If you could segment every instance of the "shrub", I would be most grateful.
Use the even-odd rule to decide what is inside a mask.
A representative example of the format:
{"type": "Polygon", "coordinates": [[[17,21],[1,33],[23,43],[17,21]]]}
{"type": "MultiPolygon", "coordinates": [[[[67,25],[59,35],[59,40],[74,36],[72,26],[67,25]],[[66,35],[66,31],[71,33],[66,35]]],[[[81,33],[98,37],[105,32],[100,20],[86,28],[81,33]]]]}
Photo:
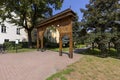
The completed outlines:
{"type": "Polygon", "coordinates": [[[110,41],[114,44],[114,48],[116,49],[119,54],[120,52],[120,35],[118,35],[112,38],[111,39],[110,41]]]}
{"type": "Polygon", "coordinates": [[[22,48],[28,48],[28,42],[19,42],[19,44],[20,44],[22,48]]]}
{"type": "Polygon", "coordinates": [[[3,45],[6,47],[4,48],[8,50],[12,50],[16,49],[16,45],[19,50],[20,49],[22,48],[22,44],[17,44],[17,46],[14,41],[9,41],[11,42],[5,42],[3,45]]]}
{"type": "Polygon", "coordinates": [[[99,41],[101,42],[98,43],[98,46],[102,53],[107,53],[108,44],[107,46],[108,43],[107,40],[103,39],[99,41]]]}
{"type": "Polygon", "coordinates": [[[22,45],[23,44],[16,44],[17,48],[19,49],[23,48],[22,45]]]}
{"type": "Polygon", "coordinates": [[[115,42],[115,47],[118,53],[120,53],[120,39],[117,39],[115,42]]]}
{"type": "Polygon", "coordinates": [[[5,47],[5,49],[11,50],[15,49],[15,42],[6,42],[3,44],[5,47]]]}
{"type": "Polygon", "coordinates": [[[104,54],[108,52],[107,48],[108,50],[108,42],[105,35],[102,35],[100,36],[96,38],[95,38],[94,42],[98,44],[98,48],[102,51],[100,52],[104,54]]]}

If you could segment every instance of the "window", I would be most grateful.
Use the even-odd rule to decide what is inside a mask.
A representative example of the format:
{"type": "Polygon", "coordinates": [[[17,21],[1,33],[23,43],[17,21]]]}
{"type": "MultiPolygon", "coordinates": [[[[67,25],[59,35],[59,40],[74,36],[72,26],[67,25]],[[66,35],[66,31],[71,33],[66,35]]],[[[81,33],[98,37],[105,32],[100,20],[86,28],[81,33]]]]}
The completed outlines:
{"type": "Polygon", "coordinates": [[[16,34],[20,35],[20,28],[17,28],[16,34]]]}
{"type": "Polygon", "coordinates": [[[2,33],[6,33],[6,27],[3,23],[1,26],[1,31],[2,33]]]}
{"type": "Polygon", "coordinates": [[[9,39],[4,39],[4,42],[9,42],[9,39]]]}

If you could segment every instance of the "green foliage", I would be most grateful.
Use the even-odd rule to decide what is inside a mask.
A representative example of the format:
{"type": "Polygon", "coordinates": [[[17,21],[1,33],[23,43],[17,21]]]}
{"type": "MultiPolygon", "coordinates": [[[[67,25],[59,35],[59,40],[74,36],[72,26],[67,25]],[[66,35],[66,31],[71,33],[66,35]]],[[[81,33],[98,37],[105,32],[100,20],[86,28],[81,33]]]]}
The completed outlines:
{"type": "Polygon", "coordinates": [[[15,43],[13,42],[6,42],[4,43],[5,49],[10,50],[16,49],[15,48],[15,43]]]}
{"type": "Polygon", "coordinates": [[[22,48],[22,44],[18,44],[16,45],[18,49],[21,49],[22,48]]]}
{"type": "Polygon", "coordinates": [[[108,49],[108,45],[106,44],[108,44],[107,40],[103,39],[99,42],[98,46],[102,53],[107,53],[108,49]]]}
{"type": "Polygon", "coordinates": [[[103,35],[101,36],[100,36],[96,38],[95,38],[94,42],[97,43],[98,47],[101,51],[101,53],[105,54],[108,53],[108,42],[107,38],[106,40],[107,36],[103,35]]]}
{"type": "Polygon", "coordinates": [[[118,35],[116,36],[112,38],[111,37],[111,41],[115,46],[115,48],[119,54],[120,52],[120,35],[118,35]]]}
{"type": "MultiPolygon", "coordinates": [[[[19,44],[15,44],[15,42],[13,41],[9,41],[11,42],[6,42],[3,44],[7,50],[15,50],[17,45],[18,50],[19,49],[24,48],[28,48],[28,42],[19,42],[19,44]]],[[[32,43],[34,47],[32,48],[37,48],[35,47],[36,45],[36,43],[34,42],[32,42],[32,43]]]]}
{"type": "Polygon", "coordinates": [[[120,17],[117,15],[119,15],[119,11],[118,11],[120,7],[119,2],[119,0],[90,0],[90,3],[86,5],[86,9],[81,9],[81,11],[83,14],[83,18],[81,22],[82,23],[84,27],[90,27],[99,28],[101,29],[101,33],[103,33],[106,28],[109,27],[113,27],[113,26],[118,28],[118,25],[115,24],[114,21],[119,21],[120,19],[120,17]]]}
{"type": "Polygon", "coordinates": [[[118,56],[120,52],[120,45],[119,47],[120,43],[120,36],[118,35],[115,36],[114,34],[114,37],[110,36],[108,38],[108,33],[106,36],[105,34],[103,35],[101,37],[101,35],[95,38],[94,41],[94,45],[92,45],[93,50],[96,46],[95,43],[97,43],[98,50],[99,49],[102,51],[100,52],[104,54],[109,53],[109,55],[114,55],[116,52],[118,56]],[[111,51],[111,48],[114,48],[116,51],[115,52],[111,51]]]}
{"type": "Polygon", "coordinates": [[[115,46],[119,54],[120,54],[120,39],[118,39],[115,44],[115,46]]]}
{"type": "Polygon", "coordinates": [[[15,50],[16,48],[17,45],[17,47],[19,49],[23,48],[22,47],[22,44],[18,44],[16,45],[15,43],[16,42],[6,42],[3,44],[5,47],[5,49],[10,50],[15,50]]]}
{"type": "Polygon", "coordinates": [[[119,51],[119,47],[120,39],[119,41],[118,37],[114,37],[112,36],[118,35],[120,30],[119,25],[120,24],[116,24],[115,21],[120,21],[120,16],[117,15],[120,15],[119,13],[120,5],[119,0],[90,0],[89,4],[86,5],[86,9],[81,9],[81,11],[83,14],[83,18],[81,22],[82,26],[84,26],[86,29],[90,27],[91,28],[96,28],[94,29],[96,30],[92,33],[89,33],[90,36],[89,37],[87,41],[87,43],[90,39],[90,42],[94,42],[98,44],[98,48],[100,49],[102,53],[107,53],[108,51],[107,49],[111,47],[108,46],[108,42],[113,42],[117,51],[119,51]],[[107,29],[112,29],[108,32],[106,32],[107,29]],[[93,33],[94,33],[95,35],[96,36],[92,37],[93,33]],[[99,32],[99,36],[98,34],[99,32]]]}
{"type": "Polygon", "coordinates": [[[78,21],[78,17],[76,13],[76,16],[73,22],[73,28],[72,26],[73,30],[73,40],[74,42],[78,42],[78,40],[80,33],[80,28],[79,27],[80,25],[78,21]]]}
{"type": "Polygon", "coordinates": [[[88,38],[89,35],[87,33],[85,28],[82,29],[78,28],[77,31],[74,32],[76,32],[73,36],[74,42],[77,44],[84,44],[88,38]]]}
{"type": "Polygon", "coordinates": [[[26,30],[28,34],[28,39],[29,44],[30,48],[32,44],[31,45],[32,41],[31,32],[36,25],[37,27],[38,23],[39,23],[43,20],[50,17],[51,15],[52,17],[52,14],[53,10],[57,10],[61,8],[63,1],[64,0],[4,0],[3,3],[0,3],[0,8],[4,10],[1,11],[0,9],[0,17],[3,21],[7,19],[8,17],[9,19],[9,21],[7,22],[13,23],[18,26],[21,26],[26,29],[26,30]]]}

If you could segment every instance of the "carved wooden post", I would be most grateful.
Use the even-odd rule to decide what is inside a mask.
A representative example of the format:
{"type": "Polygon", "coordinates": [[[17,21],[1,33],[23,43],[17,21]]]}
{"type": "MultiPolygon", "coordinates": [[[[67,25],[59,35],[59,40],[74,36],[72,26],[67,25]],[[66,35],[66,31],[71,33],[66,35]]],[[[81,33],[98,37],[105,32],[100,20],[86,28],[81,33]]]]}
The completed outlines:
{"type": "Polygon", "coordinates": [[[41,47],[41,51],[43,51],[43,46],[44,48],[43,43],[43,35],[44,37],[43,33],[43,29],[41,29],[40,36],[39,35],[40,39],[41,47]]]}
{"type": "Polygon", "coordinates": [[[62,37],[60,33],[59,44],[59,56],[62,56],[62,37]]]}
{"type": "Polygon", "coordinates": [[[69,46],[69,57],[72,58],[73,58],[73,43],[72,34],[70,35],[69,46]]]}
{"type": "Polygon", "coordinates": [[[41,49],[43,52],[43,34],[41,37],[41,49]]]}
{"type": "Polygon", "coordinates": [[[69,32],[70,30],[69,37],[70,37],[69,44],[69,57],[72,58],[73,58],[73,42],[72,29],[72,23],[71,19],[69,19],[70,23],[69,24],[69,30],[70,28],[69,32]]]}
{"type": "Polygon", "coordinates": [[[37,31],[37,51],[39,51],[40,44],[39,39],[39,31],[37,31]]]}

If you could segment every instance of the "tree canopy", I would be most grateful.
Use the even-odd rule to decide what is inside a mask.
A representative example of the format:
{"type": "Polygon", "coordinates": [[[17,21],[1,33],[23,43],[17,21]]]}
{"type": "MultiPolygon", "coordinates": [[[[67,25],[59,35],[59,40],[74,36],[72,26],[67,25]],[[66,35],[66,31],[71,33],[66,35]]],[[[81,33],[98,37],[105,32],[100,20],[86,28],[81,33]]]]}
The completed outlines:
{"type": "Polygon", "coordinates": [[[26,30],[28,34],[28,38],[29,46],[31,46],[32,39],[31,36],[31,32],[33,29],[38,23],[39,22],[44,19],[49,17],[52,16],[52,13],[54,9],[56,10],[61,8],[63,1],[64,0],[2,0],[0,4],[0,17],[3,21],[7,19],[8,18],[9,18],[9,22],[12,23],[14,23],[16,25],[21,26],[26,29],[26,30]]]}
{"type": "Polygon", "coordinates": [[[114,22],[114,21],[118,20],[116,21],[120,20],[120,1],[118,0],[91,0],[88,2],[90,3],[86,5],[86,9],[81,9],[82,14],[83,12],[83,17],[82,22],[85,28],[86,27],[95,27],[95,28],[97,27],[102,28],[100,29],[104,31],[105,28],[108,27],[116,26],[114,22]]]}
{"type": "Polygon", "coordinates": [[[80,25],[84,27],[85,30],[86,28],[87,32],[89,31],[90,31],[90,33],[86,34],[88,35],[90,35],[86,38],[90,40],[90,44],[92,40],[93,43],[95,39],[96,38],[101,38],[100,42],[106,43],[105,39],[106,41],[107,39],[108,43],[113,36],[118,36],[119,33],[120,35],[119,31],[120,33],[120,24],[118,24],[120,20],[120,0],[89,0],[89,4],[86,4],[85,9],[81,9],[79,10],[83,13],[83,17],[80,23],[80,25]],[[103,36],[105,37],[107,38],[103,38],[103,36]],[[94,31],[91,31],[89,30],[93,30],[94,31]]]}

